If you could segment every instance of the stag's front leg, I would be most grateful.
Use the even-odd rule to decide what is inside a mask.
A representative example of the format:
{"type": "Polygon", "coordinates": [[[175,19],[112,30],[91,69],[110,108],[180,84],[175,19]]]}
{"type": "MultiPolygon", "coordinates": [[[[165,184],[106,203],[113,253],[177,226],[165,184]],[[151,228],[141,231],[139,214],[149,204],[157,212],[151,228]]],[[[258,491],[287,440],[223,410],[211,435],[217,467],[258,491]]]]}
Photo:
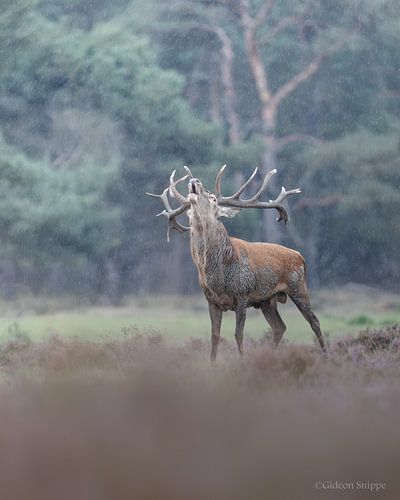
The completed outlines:
{"type": "Polygon", "coordinates": [[[243,334],[246,317],[246,306],[245,301],[239,300],[235,311],[236,317],[236,321],[235,336],[239,351],[242,356],[243,352],[243,334]]]}
{"type": "Polygon", "coordinates": [[[216,359],[219,340],[220,338],[220,333],[222,318],[222,311],[220,308],[209,302],[209,313],[212,325],[211,346],[211,361],[214,361],[216,359]]]}

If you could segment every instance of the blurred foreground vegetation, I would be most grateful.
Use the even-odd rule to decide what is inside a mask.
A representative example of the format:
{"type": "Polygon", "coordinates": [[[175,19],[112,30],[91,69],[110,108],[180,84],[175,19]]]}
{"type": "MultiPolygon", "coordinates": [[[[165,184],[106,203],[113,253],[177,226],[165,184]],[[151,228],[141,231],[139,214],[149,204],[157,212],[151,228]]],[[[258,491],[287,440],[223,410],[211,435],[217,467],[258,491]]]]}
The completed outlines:
{"type": "Polygon", "coordinates": [[[187,0],[120,0],[111,3],[100,0],[3,0],[0,16],[0,290],[3,297],[12,300],[22,294],[75,294],[92,301],[118,303],[125,294],[158,292],[175,294],[191,292],[197,287],[186,240],[176,235],[168,248],[164,237],[165,221],[153,217],[162,208],[144,196],[145,191],[161,192],[172,169],[188,164],[209,185],[221,163],[229,163],[224,190],[228,191],[257,165],[279,168],[278,184],[302,188],[303,196],[291,201],[292,223],[288,229],[270,230],[259,213],[242,214],[228,226],[232,234],[255,240],[267,237],[301,250],[308,260],[312,283],[328,285],[350,281],[399,288],[398,250],[400,241],[399,88],[400,11],[395,0],[286,2],[187,0]],[[263,119],[259,88],[254,78],[254,62],[246,49],[246,14],[252,19],[254,45],[271,94],[278,103],[269,124],[263,119]]]}
{"type": "Polygon", "coordinates": [[[208,358],[208,343],[198,338],[177,347],[156,335],[129,335],[120,339],[93,341],[55,337],[35,344],[20,338],[2,344],[0,351],[0,448],[2,498],[9,500],[48,500],[73,498],[77,500],[99,500],[143,498],[183,500],[266,498],[320,499],[324,497],[338,498],[337,491],[321,491],[318,482],[354,483],[354,490],[340,492],[340,498],[366,498],[372,496],[395,500],[400,494],[398,423],[400,408],[400,328],[386,328],[361,333],[355,338],[339,338],[332,345],[329,359],[323,358],[316,347],[293,345],[275,349],[255,341],[240,360],[234,342],[222,342],[217,364],[211,370],[208,358]],[[378,493],[370,488],[372,483],[383,484],[378,493]]]}

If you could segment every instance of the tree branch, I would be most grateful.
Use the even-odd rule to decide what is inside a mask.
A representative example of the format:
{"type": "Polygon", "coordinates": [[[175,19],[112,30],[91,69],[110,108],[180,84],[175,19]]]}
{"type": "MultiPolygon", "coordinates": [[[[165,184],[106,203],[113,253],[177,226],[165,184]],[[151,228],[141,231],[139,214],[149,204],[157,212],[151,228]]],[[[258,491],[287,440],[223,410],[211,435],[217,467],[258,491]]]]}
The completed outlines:
{"type": "Polygon", "coordinates": [[[265,45],[270,43],[277,35],[289,26],[295,24],[300,20],[300,16],[288,16],[278,21],[275,25],[270,28],[268,32],[265,36],[258,39],[258,43],[261,45],[265,45]]]}
{"type": "Polygon", "coordinates": [[[254,31],[258,31],[257,30],[263,23],[266,20],[270,13],[272,9],[275,2],[275,0],[264,0],[266,1],[262,4],[254,18],[254,22],[253,27],[254,31]]]}
{"type": "Polygon", "coordinates": [[[307,80],[315,73],[316,73],[325,57],[325,54],[319,54],[316,58],[309,63],[306,67],[287,82],[276,91],[272,98],[273,104],[277,107],[280,103],[280,102],[290,95],[300,84],[307,80]]]}
{"type": "Polygon", "coordinates": [[[228,124],[228,130],[229,140],[231,144],[237,144],[240,140],[240,128],[239,117],[235,110],[235,101],[236,97],[235,92],[234,82],[232,74],[233,69],[232,69],[234,54],[230,38],[222,28],[217,26],[211,26],[211,28],[218,37],[221,43],[221,47],[220,51],[222,59],[221,64],[221,71],[222,81],[225,92],[225,103],[226,117],[228,124]]]}
{"type": "Polygon", "coordinates": [[[238,6],[239,8],[240,21],[242,26],[245,47],[247,56],[256,86],[262,108],[264,108],[271,99],[271,93],[269,87],[267,73],[255,39],[254,20],[250,15],[250,8],[248,0],[238,0],[239,2],[238,6]]]}
{"type": "Polygon", "coordinates": [[[215,34],[218,38],[221,44],[220,52],[221,56],[221,72],[222,82],[224,89],[224,100],[228,130],[229,140],[231,144],[239,143],[240,139],[240,124],[238,115],[235,109],[235,91],[234,82],[232,74],[232,67],[234,55],[231,40],[223,28],[219,26],[211,25],[200,23],[190,23],[179,27],[180,32],[200,31],[215,34]]]}
{"type": "Polygon", "coordinates": [[[324,196],[315,198],[305,197],[302,198],[297,202],[296,207],[299,211],[306,208],[324,208],[329,207],[336,204],[342,200],[343,196],[339,195],[331,195],[329,196],[324,196]]]}
{"type": "Polygon", "coordinates": [[[237,7],[240,18],[241,23],[245,30],[246,30],[253,35],[254,31],[254,20],[251,16],[250,13],[250,8],[248,0],[238,0],[238,4],[237,7]]]}
{"type": "Polygon", "coordinates": [[[289,144],[295,142],[307,142],[314,145],[319,145],[323,143],[323,140],[311,135],[307,134],[300,133],[291,134],[286,136],[275,139],[276,145],[278,150],[283,148],[289,144]]]}
{"type": "Polygon", "coordinates": [[[223,7],[229,6],[229,1],[225,0],[196,0],[199,1],[197,2],[206,6],[225,6],[223,7]]]}

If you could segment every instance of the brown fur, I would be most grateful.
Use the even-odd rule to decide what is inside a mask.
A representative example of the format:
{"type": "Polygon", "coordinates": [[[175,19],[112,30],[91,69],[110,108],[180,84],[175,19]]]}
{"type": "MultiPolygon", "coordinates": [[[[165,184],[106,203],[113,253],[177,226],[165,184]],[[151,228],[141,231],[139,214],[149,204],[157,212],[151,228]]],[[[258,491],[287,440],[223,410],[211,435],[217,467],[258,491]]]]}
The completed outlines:
{"type": "Polygon", "coordinates": [[[193,260],[198,270],[200,284],[208,301],[212,328],[212,339],[211,360],[216,359],[223,311],[234,310],[236,314],[235,337],[241,354],[243,350],[243,333],[247,307],[260,308],[265,318],[272,328],[274,346],[278,345],[286,329],[285,325],[277,309],[278,302],[285,303],[288,294],[310,324],[316,335],[324,352],[326,348],[318,320],[310,308],[306,279],[305,261],[301,254],[296,251],[276,244],[247,242],[236,238],[229,238],[225,228],[218,220],[208,221],[200,226],[195,223],[191,226],[191,248],[193,260]]]}
{"type": "Polygon", "coordinates": [[[187,213],[190,224],[190,242],[192,258],[198,270],[199,282],[209,304],[209,310],[212,326],[212,339],[211,360],[216,359],[223,311],[235,310],[236,320],[235,336],[240,353],[243,353],[243,333],[246,316],[246,308],[253,307],[260,308],[265,318],[272,328],[274,343],[277,346],[286,328],[277,310],[277,302],[285,303],[288,294],[303,315],[310,324],[318,339],[322,350],[326,351],[324,339],[319,326],[319,321],[311,310],[306,282],[305,260],[297,251],[275,244],[257,242],[251,243],[235,238],[229,237],[224,226],[218,219],[224,216],[232,217],[238,212],[219,204],[216,196],[204,190],[199,179],[191,179],[189,185],[189,194],[187,200],[191,206],[187,213]]]}
{"type": "Polygon", "coordinates": [[[280,278],[276,287],[276,292],[286,292],[290,274],[294,271],[300,270],[305,274],[305,262],[304,258],[299,252],[277,244],[266,243],[262,242],[249,242],[236,238],[230,237],[234,250],[236,256],[240,255],[241,252],[245,252],[248,257],[249,265],[255,273],[266,265],[280,278]]]}

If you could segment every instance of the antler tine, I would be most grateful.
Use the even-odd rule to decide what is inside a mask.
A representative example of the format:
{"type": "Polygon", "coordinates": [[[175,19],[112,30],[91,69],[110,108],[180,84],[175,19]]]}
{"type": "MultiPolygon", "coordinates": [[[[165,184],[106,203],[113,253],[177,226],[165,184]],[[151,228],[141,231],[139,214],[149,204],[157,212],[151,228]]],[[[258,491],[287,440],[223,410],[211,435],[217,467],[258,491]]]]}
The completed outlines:
{"type": "Polygon", "coordinates": [[[163,215],[167,217],[168,217],[167,239],[168,244],[170,240],[170,232],[173,228],[174,229],[181,233],[185,232],[190,230],[190,227],[184,226],[178,222],[175,217],[179,214],[174,215],[176,216],[172,216],[166,211],[168,210],[164,210],[164,211],[156,215],[158,216],[163,215]]]}
{"type": "Polygon", "coordinates": [[[193,174],[192,173],[189,168],[190,167],[184,166],[184,168],[188,174],[189,174],[190,178],[194,178],[193,174]]]}
{"type": "MultiPolygon", "coordinates": [[[[146,194],[152,197],[158,198],[162,200],[168,212],[171,212],[173,210],[171,206],[170,205],[167,194],[169,190],[169,187],[167,187],[163,192],[162,194],[155,194],[148,192],[146,192],[146,194]]],[[[159,215],[158,213],[157,216],[161,215],[162,213],[162,211],[159,215]]]]}
{"type": "Polygon", "coordinates": [[[172,208],[169,202],[168,197],[169,187],[167,187],[162,194],[155,194],[147,192],[145,193],[148,195],[162,200],[164,204],[166,209],[156,215],[158,216],[163,215],[169,217],[167,218],[172,218],[176,217],[181,214],[187,210],[189,206],[187,203],[181,205],[175,209],[172,208]]]}
{"type": "Polygon", "coordinates": [[[222,196],[221,193],[221,179],[224,171],[226,167],[226,165],[223,165],[219,171],[216,178],[215,183],[215,193],[214,193],[217,198],[219,198],[222,196]]]}
{"type": "MultiPolygon", "coordinates": [[[[221,201],[232,200],[238,200],[240,196],[255,177],[258,171],[258,167],[256,167],[252,174],[249,178],[233,195],[226,197],[222,196],[220,186],[221,175],[223,171],[222,168],[217,177],[216,185],[219,184],[216,188],[216,194],[217,198],[221,201]]],[[[269,172],[265,176],[261,187],[254,196],[244,201],[251,202],[256,201],[259,197],[265,190],[271,177],[278,172],[275,168],[269,172]]]]}
{"type": "Polygon", "coordinates": [[[276,203],[280,203],[288,196],[293,194],[297,194],[301,193],[301,189],[299,188],[287,191],[286,190],[284,186],[282,186],[281,191],[278,197],[274,201],[270,200],[272,202],[276,203]]]}
{"type": "Polygon", "coordinates": [[[272,176],[276,174],[277,173],[277,169],[272,169],[274,170],[269,171],[265,176],[262,184],[260,188],[256,194],[251,198],[247,201],[256,201],[265,190],[267,187],[268,183],[272,176]]]}
{"type": "Polygon", "coordinates": [[[186,198],[177,190],[176,185],[189,177],[186,175],[176,181],[175,180],[174,178],[176,171],[175,169],[170,176],[170,181],[169,192],[171,196],[175,198],[182,204],[188,204],[188,202],[186,198]]]}
{"type": "Polygon", "coordinates": [[[271,177],[277,173],[276,169],[269,171],[265,176],[260,188],[254,196],[248,199],[240,199],[239,196],[244,190],[257,173],[257,168],[253,173],[249,179],[239,189],[235,194],[229,197],[225,197],[221,196],[220,187],[220,183],[221,175],[224,169],[223,166],[218,175],[216,181],[216,194],[220,205],[232,207],[239,209],[249,208],[268,209],[273,208],[277,210],[279,214],[278,221],[283,220],[286,225],[289,221],[289,217],[286,209],[282,203],[285,198],[290,195],[301,193],[300,189],[294,189],[287,192],[283,186],[281,192],[275,200],[269,200],[269,202],[262,202],[257,200],[265,190],[271,177]]]}
{"type": "Polygon", "coordinates": [[[258,171],[258,167],[256,167],[252,174],[249,178],[238,190],[238,191],[231,196],[229,197],[224,197],[225,200],[225,198],[232,199],[238,199],[239,197],[250,183],[256,175],[258,171]]]}
{"type": "Polygon", "coordinates": [[[270,208],[274,208],[278,211],[279,215],[277,219],[278,222],[283,220],[286,225],[290,220],[289,216],[286,209],[282,203],[282,202],[287,196],[301,193],[301,189],[297,188],[292,190],[287,191],[282,185],[281,191],[277,198],[269,201],[270,208]]]}
{"type": "Polygon", "coordinates": [[[181,233],[188,231],[191,228],[181,225],[176,219],[176,217],[186,211],[190,206],[190,204],[176,189],[175,185],[183,180],[188,176],[182,178],[175,182],[174,179],[175,170],[171,176],[172,181],[168,187],[160,194],[155,194],[147,192],[146,194],[153,197],[161,199],[164,203],[165,209],[156,216],[166,216],[168,219],[167,238],[167,242],[171,241],[170,240],[170,230],[174,229],[181,233]],[[172,209],[168,198],[168,194],[171,190],[171,186],[182,199],[181,205],[175,209],[172,209]]]}

